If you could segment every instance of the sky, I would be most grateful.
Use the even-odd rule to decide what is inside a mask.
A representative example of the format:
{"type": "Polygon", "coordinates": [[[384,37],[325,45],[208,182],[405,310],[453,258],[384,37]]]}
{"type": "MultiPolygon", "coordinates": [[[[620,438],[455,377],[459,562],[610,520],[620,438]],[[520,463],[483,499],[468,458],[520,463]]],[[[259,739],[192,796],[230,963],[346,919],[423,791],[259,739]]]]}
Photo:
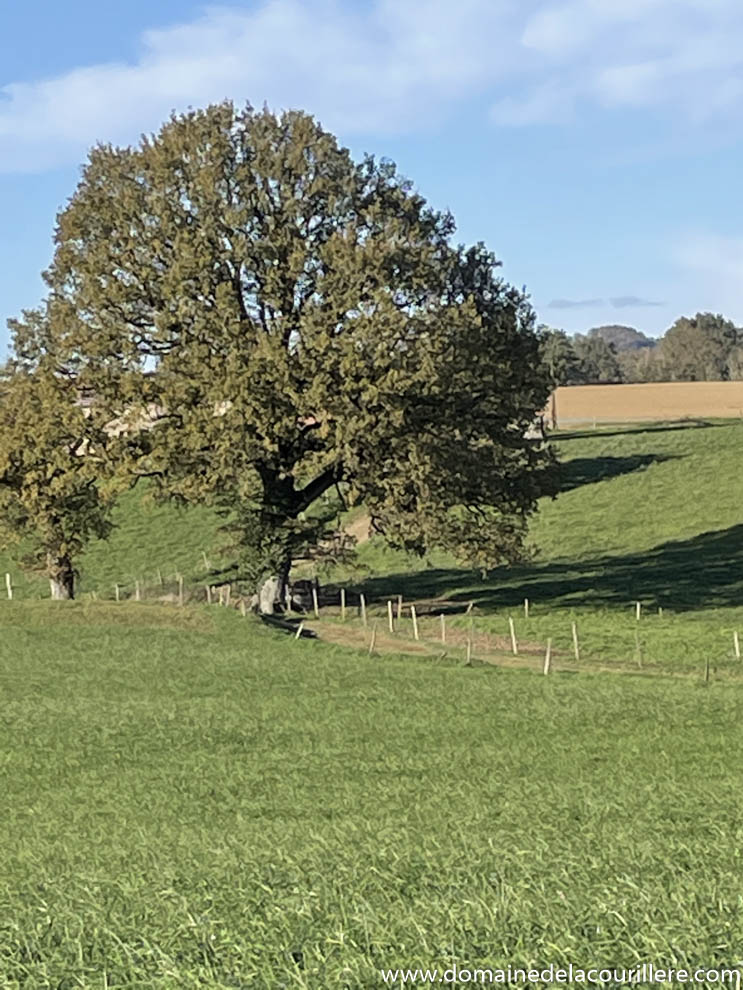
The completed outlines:
{"type": "Polygon", "coordinates": [[[103,5],[97,0],[0,0],[0,354],[8,342],[4,321],[43,299],[42,272],[52,258],[55,217],[74,191],[88,149],[97,142],[129,144],[155,129],[172,112],[229,98],[275,109],[300,108],[313,114],[358,156],[366,152],[393,159],[433,206],[453,211],[461,242],[484,241],[502,261],[505,278],[529,292],[541,322],[574,333],[605,323],[626,323],[658,337],[681,315],[713,310],[743,324],[743,214],[740,177],[743,146],[743,2],[736,0],[243,0],[213,6],[182,0],[139,0],[103,5]]]}

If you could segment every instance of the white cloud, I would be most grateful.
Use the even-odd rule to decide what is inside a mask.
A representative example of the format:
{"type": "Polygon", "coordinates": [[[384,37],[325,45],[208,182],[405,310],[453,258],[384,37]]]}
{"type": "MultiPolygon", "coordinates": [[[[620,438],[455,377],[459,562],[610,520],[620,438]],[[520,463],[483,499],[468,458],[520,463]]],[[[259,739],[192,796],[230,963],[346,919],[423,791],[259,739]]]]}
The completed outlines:
{"type": "Polygon", "coordinates": [[[257,0],[252,8],[213,7],[191,22],[143,34],[136,60],[79,67],[55,78],[0,86],[0,171],[33,170],[80,160],[89,145],[99,140],[128,142],[156,127],[171,111],[226,98],[279,108],[300,106],[316,114],[327,126],[346,135],[390,133],[441,124],[467,97],[490,101],[492,122],[502,126],[566,123],[591,106],[605,113],[618,108],[659,108],[697,122],[713,118],[738,119],[743,93],[743,4],[738,0],[456,0],[369,0],[365,5],[351,5],[341,0],[257,0]]]}
{"type": "MultiPolygon", "coordinates": [[[[570,0],[561,3],[543,4],[527,20],[520,40],[526,49],[542,57],[537,72],[540,89],[560,83],[564,91],[572,90],[576,104],[587,103],[605,110],[616,108],[665,108],[697,122],[737,112],[743,81],[743,7],[738,0],[570,0]]],[[[523,100],[526,119],[530,114],[529,100],[523,100]]]]}
{"type": "Polygon", "coordinates": [[[691,281],[695,288],[698,310],[722,311],[730,318],[743,324],[743,236],[729,236],[695,232],[687,232],[678,236],[672,248],[673,259],[682,272],[685,282],[691,281]]]}
{"type": "Polygon", "coordinates": [[[562,86],[557,82],[548,82],[525,93],[503,97],[491,107],[491,120],[497,124],[507,126],[528,126],[538,124],[563,124],[574,118],[575,89],[562,86]]]}
{"type": "Polygon", "coordinates": [[[339,0],[269,0],[252,9],[211,8],[194,22],[143,34],[139,59],[131,64],[102,64],[78,69],[52,79],[6,86],[0,90],[0,170],[29,169],[79,157],[86,147],[97,140],[130,141],[142,131],[153,128],[172,110],[228,98],[281,108],[300,106],[318,115],[327,126],[349,133],[388,132],[424,125],[438,119],[458,99],[503,77],[513,66],[510,23],[515,0],[461,0],[454,6],[446,0],[379,0],[364,11],[350,8],[339,0]]]}

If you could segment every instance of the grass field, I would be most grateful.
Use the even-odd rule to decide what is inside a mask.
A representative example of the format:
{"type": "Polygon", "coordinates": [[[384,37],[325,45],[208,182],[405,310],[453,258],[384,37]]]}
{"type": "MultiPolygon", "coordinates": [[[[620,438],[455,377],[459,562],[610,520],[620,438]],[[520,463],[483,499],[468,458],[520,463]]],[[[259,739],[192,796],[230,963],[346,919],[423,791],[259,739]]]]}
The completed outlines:
{"type": "Polygon", "coordinates": [[[80,988],[369,988],[382,986],[381,968],[555,964],[631,966],[644,959],[668,965],[729,965],[739,961],[743,936],[743,883],[741,879],[743,726],[738,688],[631,677],[545,677],[398,657],[379,659],[317,643],[283,639],[226,610],[135,606],[15,604],[3,608],[0,764],[3,842],[0,870],[0,986],[33,990],[80,988]]]}
{"type": "MultiPolygon", "coordinates": [[[[373,988],[383,986],[382,967],[583,965],[732,966],[743,960],[742,665],[732,655],[732,631],[743,628],[743,501],[740,496],[742,423],[705,426],[626,428],[559,436],[563,494],[543,506],[532,532],[537,554],[533,564],[480,577],[440,559],[418,564],[371,541],[360,548],[354,569],[333,575],[364,590],[380,615],[388,595],[446,599],[455,609],[472,600],[477,635],[500,649],[498,666],[462,666],[461,641],[470,620],[461,614],[448,619],[461,645],[435,658],[436,617],[421,621],[432,655],[410,656],[410,619],[379,655],[320,641],[294,641],[228,609],[91,601],[88,592],[113,595],[113,583],[180,570],[195,587],[227,566],[212,513],[153,509],[132,494],[119,508],[120,527],[111,544],[94,546],[83,561],[81,602],[30,601],[45,590],[39,581],[17,582],[16,601],[0,601],[0,822],[0,988],[10,990],[250,988],[373,988]],[[509,615],[527,652],[525,669],[505,668],[509,615]],[[557,673],[549,678],[535,675],[547,637],[554,639],[557,673]],[[569,672],[573,620],[580,630],[582,657],[577,676],[569,672]]],[[[318,625],[360,647],[364,636],[355,615],[343,626],[331,613],[318,625]]]]}

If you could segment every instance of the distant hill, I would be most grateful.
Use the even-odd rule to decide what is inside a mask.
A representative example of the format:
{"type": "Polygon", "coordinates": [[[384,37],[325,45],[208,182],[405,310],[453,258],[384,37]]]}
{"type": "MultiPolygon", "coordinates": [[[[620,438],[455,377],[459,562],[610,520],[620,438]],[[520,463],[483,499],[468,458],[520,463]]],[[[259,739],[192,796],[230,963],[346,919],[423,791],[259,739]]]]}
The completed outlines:
{"type": "Polygon", "coordinates": [[[632,327],[620,325],[606,325],[592,328],[587,336],[602,338],[618,352],[630,350],[637,350],[655,347],[658,342],[632,327]]]}

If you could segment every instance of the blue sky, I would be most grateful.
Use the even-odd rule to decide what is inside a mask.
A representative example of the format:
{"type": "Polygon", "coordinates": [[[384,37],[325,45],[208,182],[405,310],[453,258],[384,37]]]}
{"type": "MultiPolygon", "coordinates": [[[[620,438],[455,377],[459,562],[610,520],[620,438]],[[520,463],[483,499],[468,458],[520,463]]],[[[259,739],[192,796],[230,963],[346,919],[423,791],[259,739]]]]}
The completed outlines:
{"type": "Polygon", "coordinates": [[[394,159],[433,205],[452,209],[463,241],[483,240],[499,255],[509,280],[528,288],[542,321],[575,332],[606,322],[628,323],[658,336],[681,314],[713,309],[743,323],[743,214],[740,185],[743,144],[743,4],[738,0],[295,0],[239,1],[212,6],[180,0],[138,0],[102,6],[89,0],[5,2],[0,49],[0,346],[6,318],[38,303],[44,290],[39,274],[51,258],[54,217],[75,186],[88,146],[102,139],[126,144],[158,126],[170,111],[227,98],[275,108],[300,107],[313,113],[357,154],[367,151],[394,159]]]}

